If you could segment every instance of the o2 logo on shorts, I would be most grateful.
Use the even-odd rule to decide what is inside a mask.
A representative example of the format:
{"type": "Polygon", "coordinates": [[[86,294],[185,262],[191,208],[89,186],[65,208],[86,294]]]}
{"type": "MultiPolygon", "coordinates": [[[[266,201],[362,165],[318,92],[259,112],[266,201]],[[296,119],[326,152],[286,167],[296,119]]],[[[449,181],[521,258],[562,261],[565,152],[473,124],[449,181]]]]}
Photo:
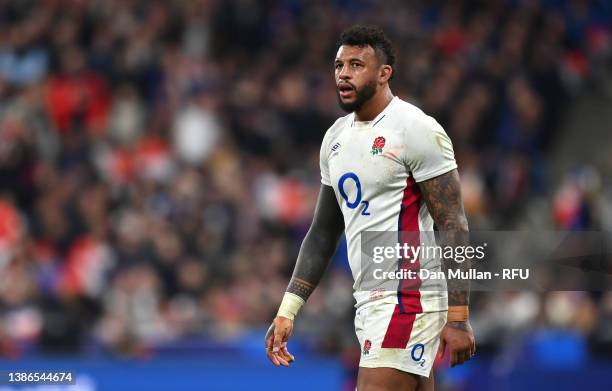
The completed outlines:
{"type": "Polygon", "coordinates": [[[361,211],[361,215],[365,216],[369,216],[370,212],[367,211],[369,206],[369,201],[362,200],[362,192],[361,183],[357,174],[351,172],[347,172],[341,176],[338,182],[338,186],[339,192],[341,196],[345,201],[346,205],[349,209],[356,209],[359,205],[363,205],[363,209],[361,211]],[[347,180],[351,180],[355,182],[357,193],[355,200],[351,201],[348,196],[346,192],[344,187],[347,180]]]}
{"type": "Polygon", "coordinates": [[[419,362],[420,367],[424,367],[426,360],[427,359],[423,358],[425,347],[422,343],[418,343],[413,346],[413,347],[411,351],[411,358],[415,361],[419,362]]]}

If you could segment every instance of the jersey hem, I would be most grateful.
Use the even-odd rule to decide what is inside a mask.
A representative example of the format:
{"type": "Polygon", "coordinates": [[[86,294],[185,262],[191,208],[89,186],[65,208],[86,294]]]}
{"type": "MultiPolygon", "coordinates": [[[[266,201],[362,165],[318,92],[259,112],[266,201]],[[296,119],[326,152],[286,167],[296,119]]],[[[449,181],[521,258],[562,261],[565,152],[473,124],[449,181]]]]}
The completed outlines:
{"type": "Polygon", "coordinates": [[[419,178],[413,175],[414,178],[417,183],[425,181],[444,174],[449,172],[458,167],[455,161],[452,165],[445,166],[437,170],[423,175],[419,175],[419,178]]]}
{"type": "Polygon", "coordinates": [[[371,368],[391,368],[399,370],[405,372],[419,375],[428,378],[431,371],[431,366],[428,371],[424,370],[419,370],[418,368],[399,365],[400,364],[394,363],[383,362],[381,363],[360,363],[358,367],[371,368]]]}

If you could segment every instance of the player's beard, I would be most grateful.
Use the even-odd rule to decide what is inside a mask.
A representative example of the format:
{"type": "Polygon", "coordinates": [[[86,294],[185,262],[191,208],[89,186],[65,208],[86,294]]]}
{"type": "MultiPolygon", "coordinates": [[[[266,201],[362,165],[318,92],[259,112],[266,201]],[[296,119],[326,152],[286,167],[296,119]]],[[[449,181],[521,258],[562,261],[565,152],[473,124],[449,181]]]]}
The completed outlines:
{"type": "Polygon", "coordinates": [[[376,91],[376,82],[377,81],[373,80],[366,84],[360,89],[355,90],[356,95],[356,99],[352,102],[348,103],[343,102],[338,91],[337,90],[337,95],[339,104],[342,109],[348,112],[359,111],[365,103],[369,100],[375,95],[376,91]]]}

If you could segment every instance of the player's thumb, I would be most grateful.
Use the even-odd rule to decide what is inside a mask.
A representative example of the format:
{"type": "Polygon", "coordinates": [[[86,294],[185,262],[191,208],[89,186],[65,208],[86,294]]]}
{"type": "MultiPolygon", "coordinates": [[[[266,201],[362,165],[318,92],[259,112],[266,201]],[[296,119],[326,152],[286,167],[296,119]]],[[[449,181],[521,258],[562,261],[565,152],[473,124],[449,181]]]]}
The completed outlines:
{"type": "Polygon", "coordinates": [[[438,350],[438,355],[441,359],[444,355],[446,347],[446,343],[444,339],[442,338],[441,338],[438,350]]]}
{"type": "Polygon", "coordinates": [[[284,337],[284,331],[282,330],[278,327],[276,327],[274,333],[273,347],[272,352],[276,352],[280,351],[281,345],[283,341],[284,337]]]}

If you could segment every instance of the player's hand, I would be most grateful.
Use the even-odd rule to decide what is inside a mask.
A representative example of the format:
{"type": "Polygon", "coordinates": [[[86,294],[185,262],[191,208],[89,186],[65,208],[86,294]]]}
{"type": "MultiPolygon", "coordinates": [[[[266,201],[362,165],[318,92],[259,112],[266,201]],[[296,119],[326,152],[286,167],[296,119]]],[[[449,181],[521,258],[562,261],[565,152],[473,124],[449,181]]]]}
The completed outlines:
{"type": "Polygon", "coordinates": [[[470,359],[475,353],[476,348],[475,341],[472,329],[468,321],[460,322],[454,321],[446,324],[441,333],[441,339],[438,353],[441,357],[444,356],[445,350],[448,348],[450,355],[450,363],[451,367],[461,364],[470,359]]]}
{"type": "Polygon", "coordinates": [[[293,321],[285,317],[277,316],[268,330],[265,337],[266,355],[275,366],[289,366],[289,364],[295,360],[294,356],[289,353],[287,349],[287,343],[288,339],[291,335],[293,327],[293,321]]]}

